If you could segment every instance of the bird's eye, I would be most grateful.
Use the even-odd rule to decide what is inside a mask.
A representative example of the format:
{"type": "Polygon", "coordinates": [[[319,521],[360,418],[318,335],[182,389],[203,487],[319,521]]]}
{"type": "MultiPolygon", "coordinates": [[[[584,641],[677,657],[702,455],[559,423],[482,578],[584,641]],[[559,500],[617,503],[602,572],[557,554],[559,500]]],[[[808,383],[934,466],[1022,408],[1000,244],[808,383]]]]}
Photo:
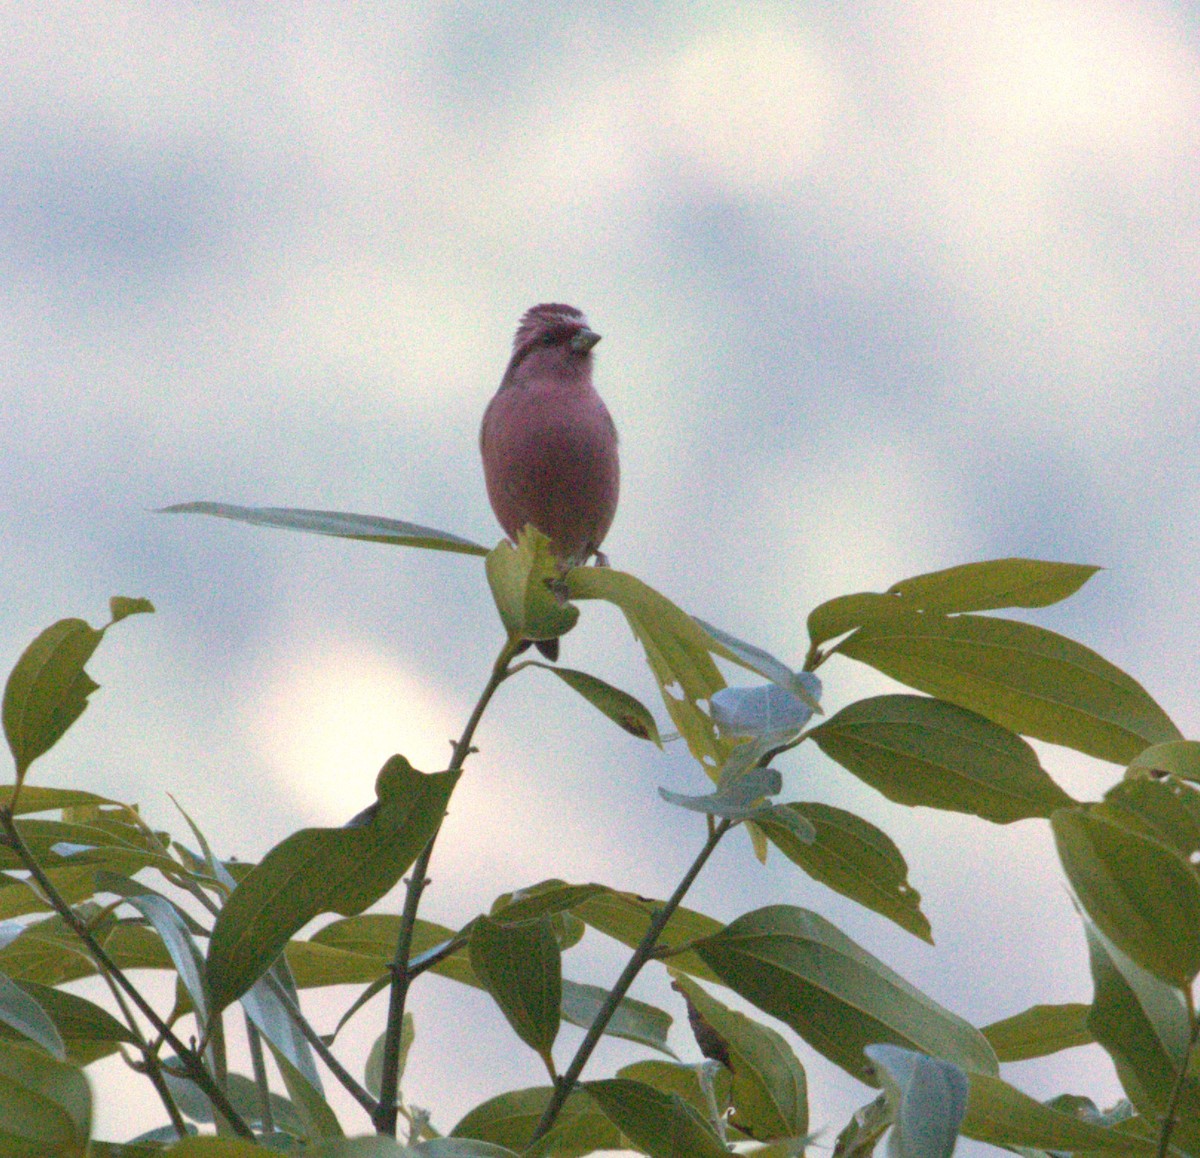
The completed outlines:
{"type": "Polygon", "coordinates": [[[539,340],[541,345],[548,347],[554,345],[557,339],[553,333],[547,333],[542,335],[539,340]]]}

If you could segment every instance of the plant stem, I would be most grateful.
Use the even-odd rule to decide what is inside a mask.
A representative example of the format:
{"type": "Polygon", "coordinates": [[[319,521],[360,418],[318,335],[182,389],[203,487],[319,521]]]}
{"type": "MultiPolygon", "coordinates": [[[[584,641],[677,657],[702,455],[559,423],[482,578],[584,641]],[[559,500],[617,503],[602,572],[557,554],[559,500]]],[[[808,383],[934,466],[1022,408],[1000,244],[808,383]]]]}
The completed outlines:
{"type": "MultiPolygon", "coordinates": [[[[399,1056],[404,1012],[409,987],[414,975],[408,967],[417,914],[422,894],[428,882],[428,871],[437,835],[436,831],[415,862],[407,881],[407,889],[395,953],[390,968],[393,975],[381,1065],[380,1099],[372,1120],[377,1133],[395,1137],[397,1130],[397,1112],[396,1099],[399,1077],[399,1056]]],[[[453,753],[448,771],[459,772],[472,749],[471,744],[476,729],[494,693],[510,674],[509,665],[521,641],[509,638],[504,644],[494,664],[488,680],[459,738],[453,745],[453,753]]]]}
{"type": "Polygon", "coordinates": [[[533,1145],[549,1132],[566,1102],[601,1036],[625,995],[640,971],[654,953],[658,939],[712,853],[734,823],[725,818],[711,831],[705,844],[671,896],[662,908],[655,913],[648,928],[613,988],[608,994],[566,1071],[556,1084],[553,1095],[535,1129],[529,1144],[533,1145]]]}
{"type": "Polygon", "coordinates": [[[232,1129],[241,1137],[253,1139],[253,1132],[232,1106],[222,1088],[214,1079],[199,1056],[182,1042],[131,982],[98,942],[87,925],[61,895],[26,844],[17,827],[11,806],[0,806],[0,826],[4,833],[0,841],[18,855],[56,911],[86,947],[96,964],[115,981],[153,1026],[159,1035],[174,1051],[192,1079],[212,1101],[214,1108],[227,1119],[232,1129]]]}
{"type": "Polygon", "coordinates": [[[244,1020],[255,1083],[260,1099],[260,1107],[261,1127],[264,1134],[269,1135],[274,1133],[273,1109],[271,1104],[269,1083],[260,1033],[249,1017],[245,1015],[244,1020]]]}
{"type": "Polygon", "coordinates": [[[1200,1020],[1197,1020],[1194,1000],[1190,988],[1185,988],[1185,994],[1191,1030],[1188,1042],[1170,1098],[1161,1128],[1156,1154],[1156,1158],[1166,1158],[1173,1129],[1187,1079],[1191,1056],[1200,1035],[1200,1020]]]}

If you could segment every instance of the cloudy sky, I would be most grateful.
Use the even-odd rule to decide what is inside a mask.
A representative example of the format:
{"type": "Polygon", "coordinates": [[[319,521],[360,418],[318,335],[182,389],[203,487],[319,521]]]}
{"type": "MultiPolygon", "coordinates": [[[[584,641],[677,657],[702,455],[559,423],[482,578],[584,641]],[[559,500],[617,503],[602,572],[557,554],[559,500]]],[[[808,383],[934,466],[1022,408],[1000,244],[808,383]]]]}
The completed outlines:
{"type": "MultiPolygon", "coordinates": [[[[824,599],[963,561],[1014,555],[1094,563],[1106,568],[1072,602],[1033,617],[1090,645],[1140,679],[1188,735],[1197,733],[1195,572],[1200,484],[1195,286],[1200,283],[1200,24],[1186,2],[863,3],[59,4],[29,1],[0,13],[0,580],[0,654],[8,667],[38,628],[66,614],[102,621],[109,594],[148,595],[159,611],[114,630],[92,667],[103,688],[69,739],[34,769],[33,782],[86,787],[140,803],[153,822],[180,829],[172,792],[224,853],[253,859],[301,824],[340,823],[369,800],[375,771],[396,750],[428,770],[442,766],[502,638],[478,561],[149,513],[191,498],[337,509],[403,517],[494,543],[476,444],[479,417],[503,370],[517,317],[538,300],[576,303],[602,334],[596,378],[622,433],[623,494],[609,557],[701,616],[798,664],[809,610],[824,599]]],[[[858,810],[899,841],[934,927],[934,949],[815,885],[778,856],[760,868],[742,838],[729,840],[695,889],[692,905],[723,919],[776,900],[814,907],[939,1000],[980,1025],[1040,1002],[1089,999],[1086,951],[1043,823],[1007,826],[892,806],[813,751],[785,760],[787,794],[858,810]]],[[[554,875],[665,895],[703,839],[695,818],[662,804],[655,789],[702,790],[686,752],[638,745],[536,671],[502,689],[437,851],[427,915],[457,925],[503,891],[554,875]]],[[[541,1078],[485,1003],[435,980],[419,995],[409,1094],[445,1129],[485,1095],[541,1078]],[[464,1011],[496,1032],[469,1033],[464,1011]]],[[[659,705],[638,651],[618,615],[589,606],[563,657],[659,705]]],[[[1109,1065],[1092,1050],[1009,1071],[1030,1093],[1118,1096],[1109,1065]]],[[[837,1128],[870,1094],[797,1045],[811,1073],[814,1124],[837,1128]]],[[[1076,796],[1098,797],[1120,769],[1047,749],[1045,764],[1076,796]]],[[[830,709],[887,685],[844,660],[823,670],[830,709]]],[[[620,963],[602,943],[570,973],[603,984],[620,963]]],[[[102,1095],[101,1132],[119,1136],[131,1110],[102,1095]]],[[[365,1048],[382,1023],[376,1002],[347,1048],[365,1048]]],[[[683,1013],[657,976],[636,992],[683,1013]]]]}

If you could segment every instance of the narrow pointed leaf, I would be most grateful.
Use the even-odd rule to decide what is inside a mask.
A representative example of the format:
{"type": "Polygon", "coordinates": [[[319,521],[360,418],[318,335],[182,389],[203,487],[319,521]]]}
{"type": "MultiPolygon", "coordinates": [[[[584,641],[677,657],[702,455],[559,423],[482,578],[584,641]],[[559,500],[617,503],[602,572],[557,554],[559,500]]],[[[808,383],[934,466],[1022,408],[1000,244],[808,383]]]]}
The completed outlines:
{"type": "Polygon", "coordinates": [[[57,1060],[35,1046],[0,1041],[0,1088],[3,1092],[4,1113],[0,1117],[0,1153],[19,1155],[53,1155],[57,1158],[85,1158],[91,1130],[91,1096],[86,1077],[75,1066],[57,1060]]]}
{"type": "Polygon", "coordinates": [[[651,1158],[728,1158],[728,1151],[714,1131],[693,1107],[676,1095],[668,1095],[642,1083],[628,1079],[618,1078],[584,1083],[584,1088],[621,1133],[651,1158]]]}
{"type": "Polygon", "coordinates": [[[257,980],[239,1000],[245,1014],[277,1054],[281,1054],[314,1090],[321,1092],[322,1084],[311,1046],[298,1026],[271,982],[280,988],[298,1009],[300,1004],[296,985],[285,957],[280,957],[271,967],[267,974],[257,980]]]}
{"type": "MultiPolygon", "coordinates": [[[[66,809],[81,805],[88,806],[110,805],[119,806],[117,802],[90,792],[80,790],[51,788],[38,786],[24,786],[13,811],[15,816],[22,816],[46,811],[66,809]]],[[[11,793],[11,786],[0,786],[0,799],[6,799],[11,793]]]]}
{"type": "MultiPolygon", "coordinates": [[[[626,997],[620,1003],[604,1031],[607,1035],[633,1041],[647,1046],[671,1057],[675,1056],[666,1042],[673,1018],[667,1012],[647,1003],[626,997]]],[[[563,1020],[584,1029],[589,1028],[607,997],[607,991],[597,986],[572,981],[564,978],[562,982],[561,1012],[563,1020]]]]}
{"type": "Polygon", "coordinates": [[[692,980],[675,972],[675,987],[682,991],[705,1024],[722,1039],[729,1056],[728,1067],[733,1073],[732,1096],[736,1123],[752,1137],[762,1141],[800,1136],[808,1133],[807,1081],[803,1067],[783,1037],[775,1031],[720,1003],[692,980]]]}
{"type": "MultiPolygon", "coordinates": [[[[387,1035],[386,1030],[376,1038],[369,1053],[364,1073],[364,1082],[369,1092],[376,1098],[380,1098],[382,1073],[383,1053],[387,1035]]],[[[402,1080],[409,1052],[415,1040],[415,1024],[412,1012],[404,1012],[400,1040],[397,1081],[402,1080]]]]}
{"type": "Polygon", "coordinates": [[[1150,1154],[1153,1148],[1150,1143],[1117,1130],[1091,1124],[1043,1104],[994,1076],[974,1072],[969,1074],[970,1089],[966,1113],[960,1131],[965,1137],[1006,1147],[1020,1146],[1049,1151],[1105,1152],[1150,1154]]]}
{"type": "Polygon", "coordinates": [[[66,1061],[65,1046],[56,1026],[44,1009],[28,992],[5,975],[0,972],[0,1022],[14,1030],[23,1037],[33,1042],[59,1061],[66,1061]]]}
{"type": "Polygon", "coordinates": [[[127,900],[144,915],[161,939],[174,964],[179,977],[190,997],[202,1024],[207,1025],[208,1017],[207,996],[203,979],[204,959],[181,916],[167,899],[149,892],[128,896],[127,900]]]}
{"type": "Polygon", "coordinates": [[[899,581],[888,589],[888,594],[896,596],[911,608],[945,614],[1011,608],[1040,608],[1062,601],[1080,589],[1100,568],[1096,566],[1014,558],[965,564],[899,581]]]}
{"type": "Polygon", "coordinates": [[[1051,821],[1058,852],[1069,880],[1084,909],[1100,929],[1114,944],[1145,968],[1168,983],[1182,987],[1188,985],[1200,971],[1200,882],[1186,859],[1166,845],[1082,808],[1057,811],[1051,821]]]}
{"type": "Polygon", "coordinates": [[[518,1036],[544,1059],[549,1056],[560,1025],[562,996],[561,955],[550,917],[544,916],[534,921],[506,924],[482,915],[473,923],[469,945],[471,968],[488,990],[518,1036]]]}
{"type": "Polygon", "coordinates": [[[911,614],[891,617],[886,623],[864,626],[842,643],[840,653],[868,664],[908,686],[971,710],[1013,731],[1124,765],[1150,744],[1183,738],[1167,715],[1135,680],[1083,645],[1048,630],[1012,620],[972,615],[911,614]]]}
{"type": "Polygon", "coordinates": [[[930,697],[899,694],[872,697],[852,703],[808,733],[826,754],[893,801],[970,813],[997,823],[1047,815],[1073,801],[1043,770],[1033,749],[1015,733],[969,710],[930,697]]]}
{"type": "Polygon", "coordinates": [[[892,617],[913,612],[958,613],[1017,607],[1028,608],[1048,606],[1072,595],[1099,569],[1092,566],[1011,558],[963,565],[918,576],[893,584],[886,593],[858,593],[832,599],[811,612],[807,623],[814,648],[861,626],[885,624],[892,617]]]}
{"type": "Polygon", "coordinates": [[[638,738],[650,740],[661,748],[662,743],[655,720],[649,711],[633,696],[585,672],[535,662],[532,664],[552,672],[620,727],[638,738]]]}
{"type": "Polygon", "coordinates": [[[951,1063],[892,1045],[870,1045],[865,1051],[882,1083],[892,1105],[894,1117],[888,1151],[891,1158],[951,1158],[968,1101],[968,1076],[961,1068],[951,1063]]]}
{"type": "Polygon", "coordinates": [[[596,1151],[621,1149],[621,1135],[592,1099],[577,1091],[568,1098],[553,1128],[537,1146],[528,1148],[534,1130],[553,1092],[550,1087],[535,1087],[506,1092],[488,1100],[468,1112],[449,1132],[450,1137],[476,1139],[507,1147],[527,1158],[581,1158],[596,1151]]]}
{"type": "Polygon", "coordinates": [[[920,908],[920,894],[907,880],[907,863],[889,836],[870,823],[845,810],[817,802],[795,802],[779,808],[794,813],[812,827],[815,835],[811,843],[800,840],[787,828],[778,824],[778,813],[755,821],[775,846],[814,879],[891,920],[923,940],[932,943],[930,924],[920,908]]]}
{"type": "Polygon", "coordinates": [[[487,548],[456,535],[420,525],[382,517],[321,510],[240,506],[222,503],[200,501],[178,504],[162,509],[159,513],[205,514],[259,526],[300,531],[348,539],[439,550],[483,556],[488,553],[487,548]]]}
{"type": "Polygon", "coordinates": [[[377,780],[379,807],[368,824],[349,828],[300,830],[280,843],[241,881],[216,919],[209,948],[206,975],[213,1012],[219,1011],[246,991],[267,969],[294,934],[319,913],[357,914],[378,900],[395,885],[439,827],[457,776],[451,773],[421,774],[399,755],[388,761],[377,780]]]}
{"type": "Polygon", "coordinates": [[[288,1093],[289,1098],[302,1126],[305,1138],[311,1140],[344,1137],[341,1126],[319,1087],[313,1085],[268,1038],[267,1043],[288,1093]]]}
{"type": "Polygon", "coordinates": [[[790,906],[774,905],[743,915],[712,937],[698,943],[693,949],[722,981],[765,1012],[785,1022],[819,1052],[857,1078],[868,1076],[862,1049],[873,1043],[894,1044],[955,1062],[966,1069],[994,1073],[998,1068],[994,1053],[979,1031],[923,994],[816,913],[790,906]]]}
{"type": "MultiPolygon", "coordinates": [[[[73,1064],[84,1065],[115,1052],[123,1044],[132,1044],[135,1040],[130,1030],[102,1007],[75,994],[28,980],[21,980],[18,985],[50,1017],[65,1047],[67,1056],[73,1064]]],[[[0,1030],[7,1038],[15,1031],[0,1030]]]]}
{"type": "Polygon", "coordinates": [[[95,629],[79,618],[62,619],[45,630],[26,648],[8,678],[3,697],[2,715],[5,734],[16,765],[17,784],[22,782],[32,762],[51,748],[85,710],[88,696],[99,687],[84,669],[103,637],[103,631],[95,629]]]}
{"type": "Polygon", "coordinates": [[[1089,1006],[1078,1003],[1055,1005],[1036,1005],[1018,1014],[983,1027],[982,1032],[992,1046],[1000,1063],[1022,1061],[1051,1055],[1064,1050],[1090,1044],[1095,1039],[1088,1027],[1089,1006]]]}

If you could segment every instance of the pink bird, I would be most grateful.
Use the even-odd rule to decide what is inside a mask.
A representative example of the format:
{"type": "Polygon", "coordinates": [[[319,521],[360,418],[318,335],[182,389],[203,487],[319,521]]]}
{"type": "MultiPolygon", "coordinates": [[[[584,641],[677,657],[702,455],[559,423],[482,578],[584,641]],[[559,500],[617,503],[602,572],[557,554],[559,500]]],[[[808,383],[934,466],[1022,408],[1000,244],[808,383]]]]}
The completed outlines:
{"type": "Polygon", "coordinates": [[[619,497],[618,437],[612,418],[592,383],[593,348],[600,339],[581,311],[568,305],[551,303],[534,306],[523,315],[514,339],[513,352],[499,388],[484,412],[480,440],[488,496],[495,514],[510,540],[529,523],[551,539],[551,548],[565,567],[582,565],[594,556],[601,566],[607,561],[599,549],[613,521],[619,497]]]}

